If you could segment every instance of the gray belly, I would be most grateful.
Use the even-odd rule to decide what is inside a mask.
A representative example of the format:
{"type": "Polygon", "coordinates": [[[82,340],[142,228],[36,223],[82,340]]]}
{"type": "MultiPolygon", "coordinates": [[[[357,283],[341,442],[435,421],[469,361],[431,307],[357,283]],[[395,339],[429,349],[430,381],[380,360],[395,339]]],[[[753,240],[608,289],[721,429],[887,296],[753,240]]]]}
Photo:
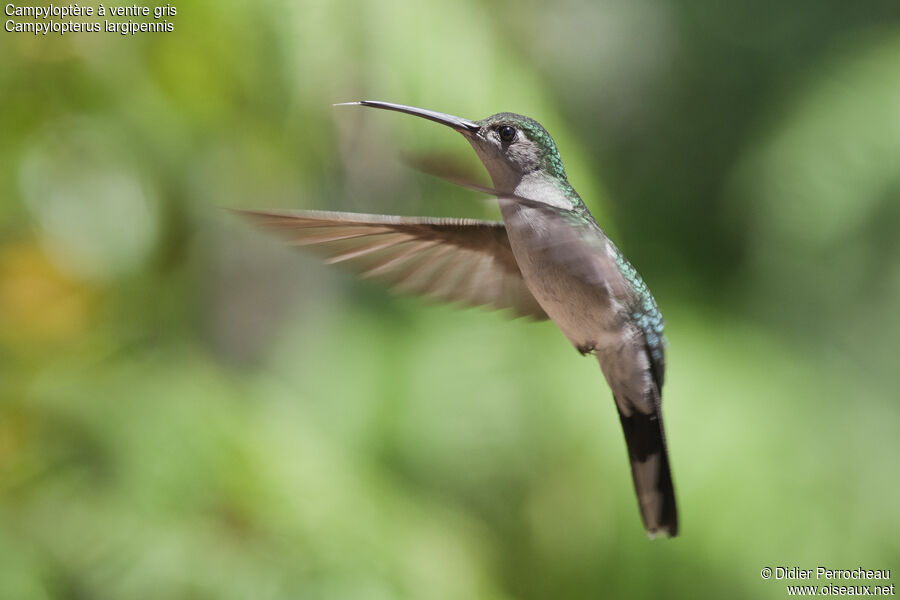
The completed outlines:
{"type": "MultiPolygon", "coordinates": [[[[596,248],[585,245],[572,248],[559,246],[563,242],[552,239],[553,230],[543,231],[539,229],[547,223],[533,225],[519,214],[512,227],[507,221],[507,231],[514,254],[526,284],[542,308],[576,347],[594,346],[597,350],[621,343],[623,333],[629,326],[628,312],[625,307],[626,299],[616,297],[617,282],[595,277],[589,279],[579,267],[590,261],[605,260],[596,248]]],[[[519,209],[523,212],[530,209],[519,209]]]]}
{"type": "Polygon", "coordinates": [[[622,290],[628,286],[615,267],[601,262],[608,260],[604,238],[597,243],[579,245],[577,238],[559,242],[546,236],[553,234],[552,227],[545,231],[540,229],[547,223],[532,223],[518,215],[516,219],[507,219],[507,231],[514,254],[526,284],[543,309],[575,347],[584,353],[591,352],[595,355],[623,413],[628,417],[635,408],[645,413],[655,410],[653,397],[649,394],[651,377],[650,367],[642,332],[630,317],[629,300],[622,290]],[[600,261],[596,268],[582,268],[591,261],[600,261]],[[560,247],[568,243],[573,247],[560,247]]]}
{"type": "Polygon", "coordinates": [[[618,312],[607,287],[586,283],[568,273],[560,266],[537,257],[530,257],[519,263],[528,287],[547,314],[573,344],[580,348],[592,347],[598,349],[609,347],[621,341],[621,334],[626,324],[622,313],[618,312]]]}

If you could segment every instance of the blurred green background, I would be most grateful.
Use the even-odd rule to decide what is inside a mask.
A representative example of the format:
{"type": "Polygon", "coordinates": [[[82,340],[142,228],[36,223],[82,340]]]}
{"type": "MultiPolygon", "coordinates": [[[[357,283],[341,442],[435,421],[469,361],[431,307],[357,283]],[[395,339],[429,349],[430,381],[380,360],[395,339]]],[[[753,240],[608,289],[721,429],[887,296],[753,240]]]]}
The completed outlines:
{"type": "Polygon", "coordinates": [[[173,34],[0,35],[0,598],[163,598],[448,599],[786,597],[784,583],[760,579],[762,566],[899,568],[900,372],[900,6],[894,1],[766,1],[562,0],[558,2],[191,1],[176,4],[173,34]],[[407,152],[437,153],[478,165],[465,140],[444,127],[400,115],[330,104],[362,98],[383,99],[478,118],[507,109],[535,117],[555,136],[574,185],[653,290],[667,320],[670,362],[663,400],[683,527],[679,539],[649,542],[641,526],[614,404],[595,361],[580,358],[554,326],[402,298],[311,260],[225,211],[224,207],[301,208],[492,218],[498,213],[484,198],[409,170],[400,157],[407,152]]]}

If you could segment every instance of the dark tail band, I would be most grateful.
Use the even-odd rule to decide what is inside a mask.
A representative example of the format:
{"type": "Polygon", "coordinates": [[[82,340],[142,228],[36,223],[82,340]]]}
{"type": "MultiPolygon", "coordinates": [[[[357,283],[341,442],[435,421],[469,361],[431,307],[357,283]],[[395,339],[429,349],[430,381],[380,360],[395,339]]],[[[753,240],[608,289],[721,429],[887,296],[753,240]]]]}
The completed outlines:
{"type": "Polygon", "coordinates": [[[637,412],[626,418],[620,411],[620,418],[626,440],[635,488],[644,525],[652,538],[662,533],[674,538],[678,532],[678,521],[676,503],[661,417],[658,410],[655,414],[645,414],[637,412]]]}

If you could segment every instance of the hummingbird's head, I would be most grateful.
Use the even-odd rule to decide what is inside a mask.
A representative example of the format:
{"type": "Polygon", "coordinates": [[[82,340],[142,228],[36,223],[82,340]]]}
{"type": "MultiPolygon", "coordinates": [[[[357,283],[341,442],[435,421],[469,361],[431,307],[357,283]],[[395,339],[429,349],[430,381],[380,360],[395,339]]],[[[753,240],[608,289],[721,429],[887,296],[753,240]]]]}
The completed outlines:
{"type": "Polygon", "coordinates": [[[566,174],[557,148],[551,136],[538,122],[528,117],[513,113],[499,113],[477,122],[478,130],[460,129],[461,133],[468,139],[490,174],[495,186],[499,189],[512,191],[525,176],[537,173],[556,179],[566,180],[566,174]]]}
{"type": "Polygon", "coordinates": [[[365,100],[343,104],[360,105],[396,111],[420,117],[446,125],[460,132],[468,139],[491,176],[495,188],[502,192],[514,192],[524,178],[535,175],[557,181],[566,181],[566,174],[559,153],[553,140],[546,130],[536,121],[528,117],[512,113],[499,113],[477,122],[435,111],[386,102],[365,100]]]}

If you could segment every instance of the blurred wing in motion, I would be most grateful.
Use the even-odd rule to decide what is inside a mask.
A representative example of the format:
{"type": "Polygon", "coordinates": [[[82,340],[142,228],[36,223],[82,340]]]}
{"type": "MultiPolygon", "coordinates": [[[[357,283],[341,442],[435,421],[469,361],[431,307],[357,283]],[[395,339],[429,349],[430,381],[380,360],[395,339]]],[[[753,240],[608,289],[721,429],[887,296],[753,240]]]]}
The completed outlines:
{"type": "Polygon", "coordinates": [[[341,264],[361,274],[387,283],[400,292],[427,296],[442,301],[463,303],[470,306],[486,305],[496,308],[510,308],[518,315],[540,320],[548,318],[526,286],[513,255],[503,222],[464,219],[442,219],[359,214],[324,211],[272,211],[236,210],[263,226],[277,230],[292,242],[325,259],[326,264],[341,264]]]}

